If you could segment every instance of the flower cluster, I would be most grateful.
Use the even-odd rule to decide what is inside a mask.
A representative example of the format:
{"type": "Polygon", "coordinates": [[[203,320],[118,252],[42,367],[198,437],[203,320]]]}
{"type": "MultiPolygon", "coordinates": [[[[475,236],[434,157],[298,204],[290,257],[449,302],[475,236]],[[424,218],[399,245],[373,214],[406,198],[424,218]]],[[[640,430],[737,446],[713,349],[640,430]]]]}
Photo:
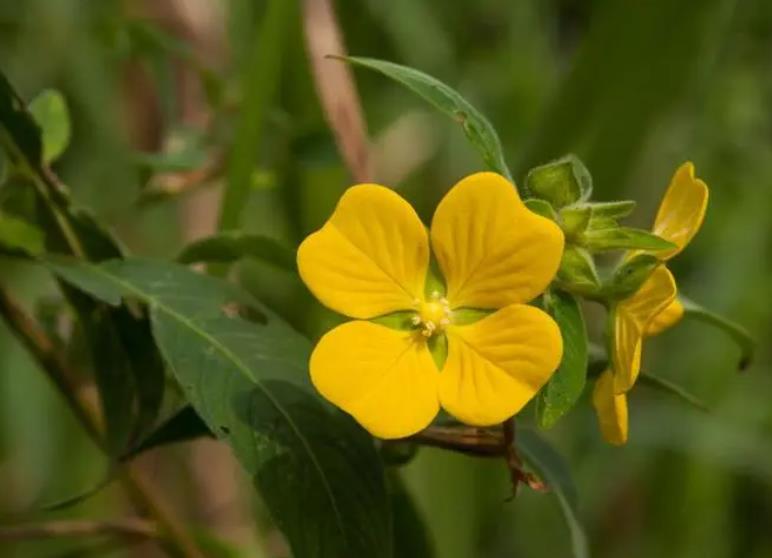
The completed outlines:
{"type": "Polygon", "coordinates": [[[463,423],[480,427],[500,423],[520,411],[541,389],[561,363],[564,339],[556,322],[540,308],[529,304],[550,287],[603,303],[608,310],[607,345],[610,365],[596,380],[592,398],[604,439],[615,445],[626,443],[628,430],[627,395],[640,373],[643,340],[675,324],[685,312],[666,262],[682,251],[703,223],[709,193],[704,182],[694,177],[694,165],[685,162],[675,173],[660,206],[651,232],[618,226],[617,220],[631,212],[635,202],[590,203],[590,175],[577,159],[569,157],[531,171],[525,188],[534,197],[524,204],[513,184],[498,174],[487,172],[470,175],[455,185],[438,205],[428,231],[410,205],[391,189],[370,183],[348,188],[324,227],[307,237],[297,252],[300,276],[319,301],[332,310],[354,319],[326,333],[314,349],[310,363],[311,380],[319,392],[380,438],[405,438],[431,425],[441,408],[463,423]],[[618,266],[602,279],[596,270],[593,252],[627,248],[618,266]]]}
{"type": "MultiPolygon", "coordinates": [[[[654,222],[653,231],[656,235],[672,243],[674,247],[654,253],[660,263],[638,289],[628,296],[612,304],[609,314],[610,332],[608,336],[611,367],[602,373],[595,385],[593,399],[602,434],[608,442],[617,445],[627,442],[628,428],[627,393],[634,385],[641,369],[642,345],[644,338],[655,335],[671,327],[681,319],[684,309],[676,297],[677,292],[675,280],[665,263],[683,250],[701,227],[706,211],[708,199],[708,188],[703,181],[695,177],[693,163],[687,162],[676,171],[662,200],[654,222]]],[[[632,253],[627,256],[628,261],[638,254],[632,253]]]]}

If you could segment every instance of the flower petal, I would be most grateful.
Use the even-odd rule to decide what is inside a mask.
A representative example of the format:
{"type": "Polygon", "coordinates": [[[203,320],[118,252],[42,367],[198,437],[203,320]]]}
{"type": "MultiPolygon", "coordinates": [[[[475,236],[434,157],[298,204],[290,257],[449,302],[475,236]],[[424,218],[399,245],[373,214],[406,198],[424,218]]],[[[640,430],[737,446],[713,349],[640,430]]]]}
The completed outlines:
{"type": "Polygon", "coordinates": [[[663,260],[670,259],[684,249],[701,227],[706,211],[708,200],[708,187],[702,180],[695,178],[695,171],[693,163],[687,161],[677,169],[661,202],[655,221],[653,232],[663,238],[676,244],[676,248],[655,253],[663,260]]]}
{"type": "Polygon", "coordinates": [[[626,394],[615,394],[614,389],[614,378],[610,370],[605,370],[597,380],[593,391],[592,400],[596,413],[602,435],[607,442],[614,445],[622,445],[626,443],[628,436],[628,410],[626,394]]]}
{"type": "Polygon", "coordinates": [[[674,278],[668,269],[663,265],[657,268],[636,292],[630,297],[617,304],[612,318],[614,331],[613,342],[613,362],[615,391],[619,394],[628,391],[634,384],[640,371],[641,354],[643,335],[651,321],[673,301],[676,295],[676,287],[674,278]]]}
{"type": "Polygon", "coordinates": [[[675,325],[684,316],[684,308],[681,302],[676,298],[663,310],[653,318],[653,319],[648,325],[645,331],[645,336],[654,336],[675,325]]]}
{"type": "Polygon", "coordinates": [[[411,206],[397,194],[388,188],[372,184],[362,184],[348,189],[341,198],[332,216],[322,228],[305,239],[298,250],[298,267],[302,279],[317,298],[326,306],[340,313],[357,318],[366,319],[396,311],[414,308],[416,299],[422,299],[429,260],[428,236],[424,226],[411,206]]]}
{"type": "Polygon", "coordinates": [[[381,438],[399,438],[412,435],[429,425],[439,410],[437,387],[439,373],[427,348],[425,340],[413,332],[399,331],[366,321],[354,321],[338,326],[323,336],[313,351],[310,362],[311,379],[317,390],[328,400],[350,414],[372,434],[381,438]]]}
{"type": "Polygon", "coordinates": [[[439,204],[433,218],[431,229],[431,238],[436,257],[447,283],[447,297],[452,307],[500,308],[510,304],[528,302],[542,292],[553,278],[559,266],[564,244],[563,233],[555,223],[528,210],[521,200],[515,187],[500,175],[488,171],[466,177],[453,187],[439,204]]]}
{"type": "Polygon", "coordinates": [[[439,380],[440,401],[444,409],[465,423],[481,426],[496,424],[516,414],[537,392],[546,382],[560,363],[562,352],[562,339],[557,324],[542,310],[526,305],[515,304],[506,307],[472,324],[448,327],[448,355],[439,380]]]}

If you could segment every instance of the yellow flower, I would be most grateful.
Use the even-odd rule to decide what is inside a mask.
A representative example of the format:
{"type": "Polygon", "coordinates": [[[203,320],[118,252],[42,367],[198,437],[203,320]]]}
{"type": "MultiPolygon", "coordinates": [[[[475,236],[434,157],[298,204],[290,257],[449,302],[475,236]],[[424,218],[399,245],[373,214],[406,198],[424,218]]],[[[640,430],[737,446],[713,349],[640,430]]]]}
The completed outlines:
{"type": "Polygon", "coordinates": [[[482,426],[496,424],[515,414],[534,396],[558,366],[562,355],[562,339],[556,323],[543,311],[525,304],[546,289],[558,269],[565,239],[558,225],[527,210],[512,184],[498,174],[487,172],[470,175],[454,186],[436,208],[429,234],[412,207],[394,191],[371,183],[348,188],[325,226],[305,239],[298,251],[298,266],[303,281],[324,305],[355,320],[336,327],[321,338],[310,359],[311,381],[324,397],[356,418],[371,433],[382,438],[407,437],[429,426],[441,407],[465,423],[482,426]],[[401,331],[368,320],[399,311],[409,311],[413,328],[401,331]],[[445,281],[445,293],[427,286],[430,263],[430,244],[445,281]],[[441,371],[432,357],[431,346],[447,341],[447,355],[441,371]],[[464,319],[463,309],[496,310],[471,323],[464,319]]]}
{"type": "MultiPolygon", "coordinates": [[[[626,442],[628,427],[626,392],[632,388],[640,371],[643,338],[657,334],[672,326],[682,318],[684,309],[676,297],[677,290],[674,278],[665,265],[660,265],[633,295],[617,303],[611,311],[611,369],[604,372],[596,383],[593,395],[593,401],[604,438],[610,443],[619,445],[626,442]]],[[[662,200],[654,224],[653,233],[675,244],[674,248],[656,254],[664,263],[682,251],[698,231],[704,219],[708,200],[708,188],[702,180],[695,178],[693,164],[687,161],[677,169],[662,200]]]]}

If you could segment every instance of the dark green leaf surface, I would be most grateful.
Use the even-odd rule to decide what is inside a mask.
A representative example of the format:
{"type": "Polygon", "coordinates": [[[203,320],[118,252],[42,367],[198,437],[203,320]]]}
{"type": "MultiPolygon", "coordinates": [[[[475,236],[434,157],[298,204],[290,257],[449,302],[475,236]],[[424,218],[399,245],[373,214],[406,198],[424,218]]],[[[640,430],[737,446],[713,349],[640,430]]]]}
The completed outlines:
{"type": "Polygon", "coordinates": [[[5,76],[0,72],[0,127],[2,143],[15,162],[26,164],[35,169],[39,169],[42,159],[43,146],[40,133],[40,129],[5,76]]]}
{"type": "Polygon", "coordinates": [[[588,340],[584,320],[578,300],[570,294],[559,291],[552,291],[545,299],[546,309],[554,318],[560,329],[563,340],[563,357],[559,368],[540,392],[537,401],[537,417],[539,425],[543,428],[550,428],[567,412],[575,405],[585,386],[588,360],[588,340]]]}
{"type": "Polygon", "coordinates": [[[29,111],[41,129],[42,139],[42,153],[43,161],[46,165],[57,159],[66,149],[70,142],[71,128],[69,114],[64,97],[57,90],[44,90],[29,103],[29,111]]]}
{"type": "Polygon", "coordinates": [[[516,445],[518,450],[525,460],[538,474],[557,498],[570,532],[573,554],[574,558],[590,558],[589,549],[586,535],[582,525],[578,518],[576,489],[573,482],[569,468],[562,456],[555,451],[553,447],[536,433],[530,430],[519,429],[517,433],[516,445]]]}
{"type": "Polygon", "coordinates": [[[208,426],[191,406],[187,405],[181,409],[161,424],[143,441],[122,459],[128,459],[156,447],[185,441],[205,436],[214,436],[208,426]]]}
{"type": "Polygon", "coordinates": [[[486,164],[490,169],[499,173],[512,180],[511,174],[505,160],[501,143],[497,133],[486,117],[455,90],[433,77],[412,68],[384,61],[361,57],[344,57],[345,61],[377,71],[404,85],[461,125],[466,136],[472,145],[482,156],[486,164]]]}
{"type": "Polygon", "coordinates": [[[113,261],[98,265],[60,260],[51,265],[62,277],[113,305],[123,297],[139,299],[150,307],[154,333],[167,363],[193,406],[216,436],[230,444],[243,466],[252,476],[274,518],[290,542],[295,556],[315,558],[391,557],[390,514],[382,467],[371,438],[352,419],[320,401],[309,384],[307,366],[310,343],[278,318],[227,283],[197,274],[179,265],[131,260],[113,261]],[[264,322],[257,325],[237,317],[239,307],[254,306],[264,322]]]}
{"type": "Polygon", "coordinates": [[[195,263],[231,263],[243,258],[257,259],[271,264],[288,271],[296,271],[296,261],[295,251],[275,239],[261,235],[235,232],[226,232],[195,241],[184,248],[177,258],[180,263],[190,264],[195,263]]]}

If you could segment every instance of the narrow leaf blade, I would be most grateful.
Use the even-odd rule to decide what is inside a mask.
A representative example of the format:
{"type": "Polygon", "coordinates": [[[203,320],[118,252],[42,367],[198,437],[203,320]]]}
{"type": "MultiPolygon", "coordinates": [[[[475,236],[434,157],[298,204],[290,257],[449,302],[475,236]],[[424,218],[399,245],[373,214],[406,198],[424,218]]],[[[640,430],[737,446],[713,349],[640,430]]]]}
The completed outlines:
{"type": "Polygon", "coordinates": [[[343,57],[341,59],[356,65],[375,70],[400,83],[427,101],[436,108],[460,124],[467,138],[475,149],[479,152],[488,167],[511,180],[511,173],[506,163],[501,142],[494,128],[484,115],[480,112],[455,90],[435,78],[415,69],[385,61],[362,57],[343,57]]]}
{"type": "Polygon", "coordinates": [[[201,263],[231,263],[243,258],[257,259],[273,265],[287,271],[296,271],[295,251],[275,239],[262,235],[234,232],[226,232],[201,239],[186,246],[177,257],[177,261],[184,264],[201,263]]]}

